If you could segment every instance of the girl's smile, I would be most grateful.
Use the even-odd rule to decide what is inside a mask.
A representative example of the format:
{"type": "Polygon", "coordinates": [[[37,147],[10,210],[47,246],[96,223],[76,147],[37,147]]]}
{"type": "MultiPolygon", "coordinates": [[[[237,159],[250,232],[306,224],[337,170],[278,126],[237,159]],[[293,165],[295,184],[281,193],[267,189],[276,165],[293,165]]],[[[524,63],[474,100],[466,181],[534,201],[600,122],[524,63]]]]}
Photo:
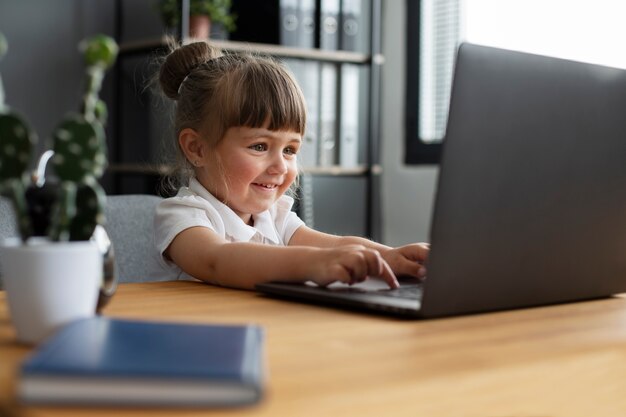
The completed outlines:
{"type": "Polygon", "coordinates": [[[226,204],[241,217],[244,222],[249,223],[253,214],[257,214],[269,209],[290,187],[297,176],[297,154],[301,145],[301,134],[288,131],[271,131],[265,128],[231,127],[212,153],[208,151],[201,168],[197,170],[198,180],[216,197],[226,204]],[[215,159],[208,160],[215,154],[215,159]]]}
{"type": "Polygon", "coordinates": [[[272,191],[277,188],[280,184],[267,184],[253,183],[252,185],[256,186],[262,189],[263,190],[272,191]]]}

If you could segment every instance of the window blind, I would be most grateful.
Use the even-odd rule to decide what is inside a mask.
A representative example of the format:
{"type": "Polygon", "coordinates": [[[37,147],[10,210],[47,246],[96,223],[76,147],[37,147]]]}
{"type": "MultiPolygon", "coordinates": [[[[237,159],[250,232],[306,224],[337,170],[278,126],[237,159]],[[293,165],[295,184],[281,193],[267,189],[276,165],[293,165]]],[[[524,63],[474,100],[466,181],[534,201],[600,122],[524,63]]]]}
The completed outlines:
{"type": "Polygon", "coordinates": [[[418,123],[419,136],[422,141],[429,143],[441,141],[445,135],[455,55],[462,34],[461,19],[461,0],[422,0],[420,7],[420,42],[419,51],[420,57],[418,123]]]}

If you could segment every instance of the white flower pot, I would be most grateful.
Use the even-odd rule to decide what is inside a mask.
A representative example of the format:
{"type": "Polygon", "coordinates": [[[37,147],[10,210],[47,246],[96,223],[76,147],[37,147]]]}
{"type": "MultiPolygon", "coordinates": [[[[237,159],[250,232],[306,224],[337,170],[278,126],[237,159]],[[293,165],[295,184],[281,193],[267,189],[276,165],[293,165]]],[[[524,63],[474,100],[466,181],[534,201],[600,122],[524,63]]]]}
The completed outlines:
{"type": "Polygon", "coordinates": [[[16,331],[18,341],[29,344],[38,343],[50,335],[61,326],[73,320],[94,315],[103,276],[102,256],[95,244],[89,241],[71,242],[51,242],[46,239],[33,238],[25,245],[18,239],[6,239],[0,247],[0,254],[3,271],[3,279],[7,295],[11,319],[16,331]]]}

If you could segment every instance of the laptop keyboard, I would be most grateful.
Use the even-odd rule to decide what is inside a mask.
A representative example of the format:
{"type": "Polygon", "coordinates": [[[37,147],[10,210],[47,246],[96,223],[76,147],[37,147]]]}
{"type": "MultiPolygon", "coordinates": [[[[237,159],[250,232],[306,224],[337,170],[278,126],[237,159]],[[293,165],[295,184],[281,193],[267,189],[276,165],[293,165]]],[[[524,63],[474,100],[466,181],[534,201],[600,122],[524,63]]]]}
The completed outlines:
{"type": "Polygon", "coordinates": [[[393,297],[411,299],[420,299],[422,294],[422,287],[417,285],[412,286],[405,286],[395,289],[386,289],[378,290],[377,293],[382,294],[393,297]]]}
{"type": "Polygon", "coordinates": [[[363,294],[366,293],[380,295],[387,297],[401,298],[414,300],[421,299],[422,293],[422,285],[406,285],[396,289],[391,289],[387,288],[375,290],[352,287],[329,288],[332,292],[353,293],[359,293],[363,294]]]}

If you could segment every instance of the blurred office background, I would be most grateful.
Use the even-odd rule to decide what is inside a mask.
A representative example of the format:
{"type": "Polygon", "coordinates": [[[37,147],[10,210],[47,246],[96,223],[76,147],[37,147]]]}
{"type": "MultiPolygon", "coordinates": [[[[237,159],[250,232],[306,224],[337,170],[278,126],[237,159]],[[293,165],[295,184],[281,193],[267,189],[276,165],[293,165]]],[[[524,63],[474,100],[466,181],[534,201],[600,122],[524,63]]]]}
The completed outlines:
{"type": "MultiPolygon", "coordinates": [[[[442,141],[445,136],[446,109],[453,63],[454,50],[459,41],[463,40],[621,67],[626,67],[626,49],[621,42],[626,36],[626,26],[621,23],[626,7],[621,0],[420,0],[370,0],[360,3],[377,14],[367,17],[373,29],[379,29],[378,45],[367,45],[370,51],[379,46],[379,52],[364,61],[370,70],[375,67],[380,69],[379,90],[374,95],[379,101],[376,113],[368,116],[379,119],[378,132],[368,133],[376,142],[374,159],[376,187],[375,201],[360,199],[368,186],[358,175],[321,175],[316,190],[332,190],[317,197],[327,202],[317,207],[317,223],[331,228],[356,221],[362,223],[373,211],[362,209],[362,204],[376,204],[377,223],[373,235],[387,244],[396,245],[428,239],[442,141]],[[333,197],[333,184],[344,181],[341,189],[352,191],[333,197]],[[341,204],[341,197],[355,203],[354,207],[331,203],[334,199],[341,204]]],[[[9,52],[0,63],[7,103],[26,116],[40,136],[40,152],[45,149],[49,133],[66,112],[77,108],[82,90],[83,66],[76,46],[81,39],[97,33],[116,34],[123,33],[122,45],[163,34],[164,26],[154,5],[156,0],[101,1],[91,0],[0,0],[0,30],[9,40],[9,52]]],[[[123,78],[136,81],[136,88],[119,93],[114,75],[108,74],[102,93],[111,114],[110,126],[116,124],[116,105],[131,106],[124,100],[145,100],[141,103],[156,109],[156,114],[138,116],[139,123],[126,129],[124,143],[115,138],[112,155],[134,152],[145,129],[167,134],[166,117],[159,117],[163,104],[144,95],[145,73],[141,64],[152,55],[129,55],[124,58],[123,78]]],[[[138,189],[129,174],[124,192],[137,192],[146,183],[142,178],[138,189]]],[[[371,232],[372,228],[358,224],[353,229],[336,232],[371,232]]],[[[115,188],[110,175],[104,178],[105,186],[115,188]]],[[[352,2],[344,0],[336,3],[344,10],[352,2]]],[[[236,1],[238,8],[257,2],[236,1]]],[[[312,3],[320,9],[327,0],[317,0],[312,3]]],[[[107,135],[110,142],[115,134],[110,127],[107,135]]],[[[294,2],[276,0],[274,4],[290,4],[294,2]]],[[[156,148],[150,151],[157,156],[161,151],[156,148]]],[[[360,154],[354,157],[360,161],[365,157],[360,154]]]]}

